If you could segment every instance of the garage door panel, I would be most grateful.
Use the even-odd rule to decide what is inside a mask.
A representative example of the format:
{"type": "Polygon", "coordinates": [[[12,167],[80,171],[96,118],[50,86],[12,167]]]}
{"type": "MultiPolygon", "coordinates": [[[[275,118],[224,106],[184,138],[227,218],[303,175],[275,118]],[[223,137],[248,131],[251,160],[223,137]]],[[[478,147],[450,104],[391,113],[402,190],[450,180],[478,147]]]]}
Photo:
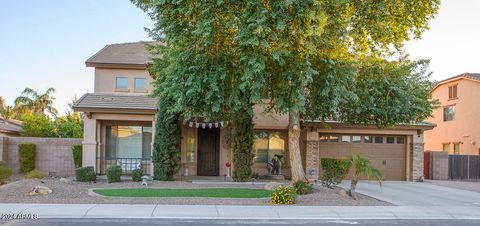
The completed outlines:
{"type": "MultiPolygon", "coordinates": [[[[385,180],[405,180],[406,152],[406,148],[405,144],[390,144],[382,143],[384,144],[368,143],[353,143],[331,142],[320,142],[319,147],[320,158],[335,158],[344,159],[353,154],[358,154],[365,158],[369,159],[372,165],[383,173],[385,180]]],[[[320,166],[320,176],[322,174],[320,166]]]]}

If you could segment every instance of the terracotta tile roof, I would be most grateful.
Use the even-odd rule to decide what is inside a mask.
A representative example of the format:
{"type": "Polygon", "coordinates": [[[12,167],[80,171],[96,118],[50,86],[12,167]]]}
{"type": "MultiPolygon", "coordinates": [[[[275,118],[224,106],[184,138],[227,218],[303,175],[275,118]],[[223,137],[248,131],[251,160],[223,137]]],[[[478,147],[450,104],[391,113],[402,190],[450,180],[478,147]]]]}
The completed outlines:
{"type": "Polygon", "coordinates": [[[133,43],[128,43],[110,44],[106,46],[99,51],[90,58],[86,60],[86,66],[94,66],[97,64],[116,64],[139,65],[146,65],[152,63],[151,56],[147,50],[145,45],[148,44],[161,43],[159,42],[131,42],[133,43]]]}
{"type": "Polygon", "coordinates": [[[150,110],[155,111],[156,109],[157,99],[155,98],[144,95],[126,94],[99,93],[87,93],[80,98],[74,105],[73,108],[80,111],[83,109],[108,109],[141,110],[150,110]]]}
{"type": "Polygon", "coordinates": [[[480,81],[480,73],[467,73],[469,72],[458,75],[442,80],[435,83],[434,90],[437,87],[442,83],[461,78],[466,78],[480,81]]]}

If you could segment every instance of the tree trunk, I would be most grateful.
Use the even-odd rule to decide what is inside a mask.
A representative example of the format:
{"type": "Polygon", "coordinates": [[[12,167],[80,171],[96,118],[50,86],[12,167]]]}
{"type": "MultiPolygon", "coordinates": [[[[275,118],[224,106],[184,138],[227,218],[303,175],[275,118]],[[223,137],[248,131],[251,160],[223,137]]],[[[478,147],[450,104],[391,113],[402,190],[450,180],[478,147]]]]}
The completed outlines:
{"type": "Polygon", "coordinates": [[[288,143],[288,148],[290,160],[291,173],[291,177],[292,181],[306,180],[305,174],[303,169],[301,156],[300,149],[300,123],[299,121],[300,113],[297,111],[293,112],[290,112],[289,117],[288,143]]]}
{"type": "Polygon", "coordinates": [[[358,182],[358,177],[353,176],[351,182],[351,186],[349,191],[348,192],[349,195],[355,200],[357,200],[357,198],[355,190],[358,182]]]}

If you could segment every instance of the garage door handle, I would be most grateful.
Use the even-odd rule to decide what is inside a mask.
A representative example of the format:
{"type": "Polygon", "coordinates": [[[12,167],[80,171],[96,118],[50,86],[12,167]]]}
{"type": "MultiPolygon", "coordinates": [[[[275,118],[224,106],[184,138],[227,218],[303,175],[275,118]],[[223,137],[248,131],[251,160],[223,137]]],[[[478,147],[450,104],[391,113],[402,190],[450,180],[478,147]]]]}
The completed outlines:
{"type": "Polygon", "coordinates": [[[386,160],[383,160],[382,163],[384,165],[386,165],[386,160]]]}

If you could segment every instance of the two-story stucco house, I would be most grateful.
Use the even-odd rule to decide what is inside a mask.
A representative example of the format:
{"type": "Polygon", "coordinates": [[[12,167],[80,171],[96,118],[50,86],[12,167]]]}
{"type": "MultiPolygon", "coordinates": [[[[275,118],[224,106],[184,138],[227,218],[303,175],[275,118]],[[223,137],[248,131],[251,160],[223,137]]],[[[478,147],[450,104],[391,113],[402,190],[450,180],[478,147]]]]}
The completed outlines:
{"type": "Polygon", "coordinates": [[[444,151],[450,154],[475,155],[480,155],[480,74],[476,73],[465,73],[438,82],[432,90],[432,99],[438,99],[440,103],[440,107],[433,112],[433,117],[427,120],[436,124],[436,128],[430,131],[425,132],[425,145],[426,150],[439,151],[444,151]]]}
{"type": "MultiPolygon", "coordinates": [[[[140,166],[147,175],[153,172],[151,163],[152,141],[155,125],[156,99],[147,96],[152,90],[152,78],[146,70],[152,62],[143,43],[126,43],[108,45],[86,61],[86,66],[95,68],[95,92],[83,95],[75,105],[74,109],[85,113],[83,152],[83,166],[94,166],[98,174],[104,174],[107,167],[111,165],[121,165],[125,173],[140,166]]],[[[321,174],[320,159],[324,157],[346,158],[349,154],[358,153],[370,159],[374,166],[382,170],[386,180],[414,180],[423,175],[423,131],[432,129],[434,125],[429,123],[420,123],[413,125],[404,125],[388,129],[378,129],[373,126],[360,126],[348,125],[336,122],[326,122],[329,126],[325,128],[324,123],[303,121],[301,151],[306,173],[310,179],[318,179],[321,174]]],[[[231,162],[232,152],[228,137],[229,133],[228,122],[201,123],[180,121],[181,131],[181,157],[182,165],[181,174],[192,176],[222,176],[227,174],[226,162],[231,162]]],[[[253,170],[260,175],[268,174],[267,165],[275,155],[283,155],[285,162],[280,173],[288,177],[290,173],[287,139],[288,119],[287,115],[269,114],[263,113],[263,108],[255,106],[254,127],[256,131],[254,146],[255,157],[253,170]]]]}

